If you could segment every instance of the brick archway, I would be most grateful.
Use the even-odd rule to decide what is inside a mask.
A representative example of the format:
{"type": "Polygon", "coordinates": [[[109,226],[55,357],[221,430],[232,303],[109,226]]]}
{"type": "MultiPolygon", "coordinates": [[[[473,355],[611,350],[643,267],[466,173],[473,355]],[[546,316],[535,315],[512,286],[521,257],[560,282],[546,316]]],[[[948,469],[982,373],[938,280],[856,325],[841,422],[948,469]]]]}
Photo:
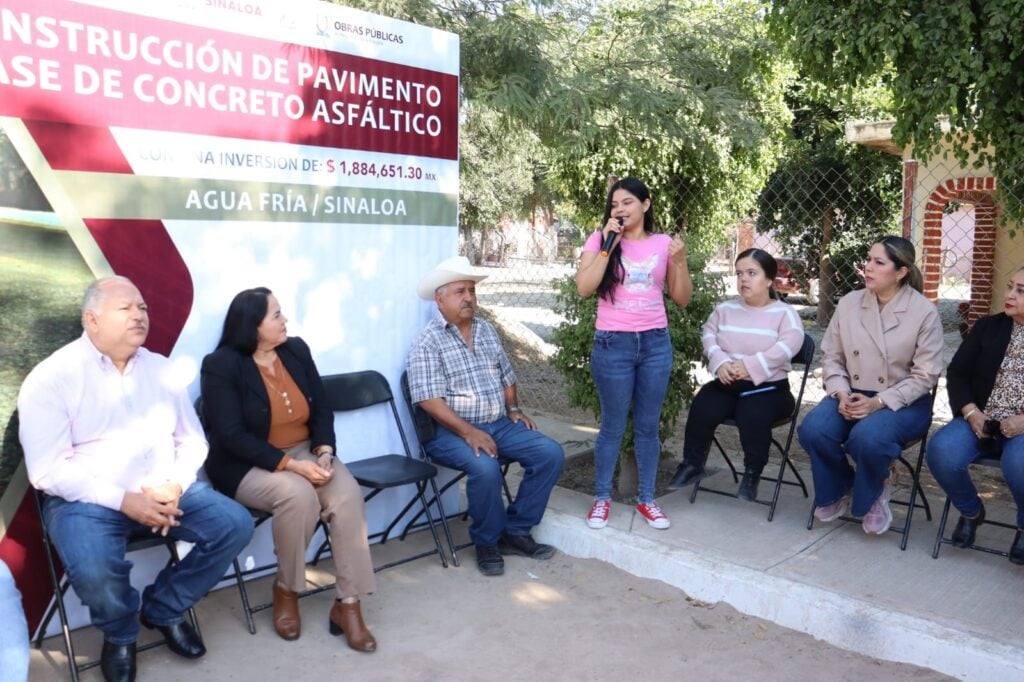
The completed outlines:
{"type": "Polygon", "coordinates": [[[949,179],[938,185],[926,202],[923,224],[922,261],[925,282],[924,293],[930,300],[937,301],[941,276],[942,220],[944,211],[951,201],[975,204],[974,243],[972,257],[971,284],[971,297],[967,319],[969,325],[977,319],[988,314],[993,291],[994,259],[996,240],[996,206],[994,198],[996,179],[992,176],[949,179]]]}

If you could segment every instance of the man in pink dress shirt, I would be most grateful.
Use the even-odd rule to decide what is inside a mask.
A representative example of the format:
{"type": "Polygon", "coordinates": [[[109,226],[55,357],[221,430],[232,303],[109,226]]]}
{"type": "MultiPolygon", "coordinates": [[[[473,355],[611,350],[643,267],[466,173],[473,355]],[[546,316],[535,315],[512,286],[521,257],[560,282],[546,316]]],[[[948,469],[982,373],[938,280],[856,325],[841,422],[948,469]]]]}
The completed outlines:
{"type": "Polygon", "coordinates": [[[107,680],[134,680],[135,646],[140,624],[161,630],[173,652],[192,659],[204,655],[205,646],[183,614],[218,582],[237,553],[248,543],[254,529],[251,517],[243,507],[196,479],[207,453],[207,443],[185,390],[190,379],[165,357],[142,348],[149,331],[148,309],[138,289],[124,277],[109,277],[95,281],[86,292],[82,311],[83,336],[54,352],[30,372],[19,392],[20,439],[31,484],[44,493],[43,518],[77,595],[89,609],[92,623],[105,634],[100,666],[107,680]],[[129,583],[131,563],[125,559],[125,540],[138,535],[157,533],[195,545],[179,564],[166,567],[141,596],[129,583]]]}

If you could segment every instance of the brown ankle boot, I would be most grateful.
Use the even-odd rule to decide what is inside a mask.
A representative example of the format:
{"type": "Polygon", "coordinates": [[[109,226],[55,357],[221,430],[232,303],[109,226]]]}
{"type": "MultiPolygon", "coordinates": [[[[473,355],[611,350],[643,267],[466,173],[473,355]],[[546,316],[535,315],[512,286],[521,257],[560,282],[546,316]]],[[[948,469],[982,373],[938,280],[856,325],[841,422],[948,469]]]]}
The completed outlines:
{"type": "Polygon", "coordinates": [[[376,641],[363,622],[360,603],[358,601],[351,603],[344,603],[340,600],[335,600],[329,616],[329,630],[332,635],[337,636],[344,633],[349,647],[362,652],[374,652],[377,647],[376,641]]]}
{"type": "Polygon", "coordinates": [[[277,634],[286,640],[297,640],[300,635],[300,618],[298,606],[298,594],[283,587],[276,581],[273,588],[273,622],[277,634]]]}

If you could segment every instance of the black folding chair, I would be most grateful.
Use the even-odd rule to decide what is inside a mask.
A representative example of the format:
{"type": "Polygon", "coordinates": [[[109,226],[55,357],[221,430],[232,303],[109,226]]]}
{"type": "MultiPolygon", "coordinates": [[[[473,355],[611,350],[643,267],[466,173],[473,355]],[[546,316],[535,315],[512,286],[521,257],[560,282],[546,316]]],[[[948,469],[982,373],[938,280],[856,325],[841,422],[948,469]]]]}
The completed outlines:
{"type": "MultiPolygon", "coordinates": [[[[243,570],[236,555],[232,563],[233,575],[239,594],[248,629],[251,634],[256,635],[256,629],[254,614],[272,607],[273,601],[253,605],[250,601],[246,585],[246,577],[261,574],[277,566],[276,561],[243,570]]],[[[326,538],[316,554],[312,564],[316,565],[324,552],[330,549],[328,527],[322,519],[317,521],[316,529],[322,529],[326,538]]],[[[254,522],[254,527],[258,528],[272,518],[272,513],[265,511],[246,507],[254,522]]],[[[333,588],[333,583],[318,585],[306,579],[312,587],[297,594],[299,598],[314,595],[333,588]]],[[[206,423],[203,411],[203,400],[201,396],[196,399],[194,406],[202,426],[206,429],[206,423]]]]}
{"type": "MultiPolygon", "coordinates": [[[[58,572],[59,553],[48,532],[43,515],[44,493],[32,487],[32,492],[41,525],[43,543],[46,554],[48,567],[54,593],[54,601],[48,608],[38,628],[34,642],[35,648],[40,649],[49,624],[55,613],[59,615],[71,680],[77,682],[81,672],[99,666],[100,659],[78,663],[76,659],[64,598],[71,584],[66,576],[58,572]]],[[[180,561],[175,540],[146,531],[130,537],[126,547],[126,555],[153,547],[165,546],[169,554],[168,564],[180,561]]],[[[137,647],[139,653],[167,643],[163,638],[137,647]]],[[[189,608],[188,616],[194,629],[200,634],[199,625],[194,608],[189,608]]]]}
{"type": "MultiPolygon", "coordinates": [[[[437,423],[427,412],[412,402],[408,381],[407,372],[403,372],[400,383],[403,395],[408,408],[413,416],[415,429],[420,446],[421,456],[428,461],[433,461],[425,449],[424,445],[436,436],[437,423]]],[[[510,505],[513,499],[507,480],[507,474],[514,460],[504,457],[499,454],[498,459],[502,474],[502,484],[505,497],[510,505]]],[[[437,499],[452,487],[460,482],[466,475],[464,471],[455,470],[456,474],[440,488],[437,499]]],[[[457,546],[450,545],[454,565],[459,566],[456,554],[457,550],[472,546],[473,542],[457,546]]],[[[464,519],[468,517],[468,511],[461,514],[464,519]]],[[[418,517],[412,520],[417,521],[418,517]]]]}
{"type": "MultiPolygon", "coordinates": [[[[754,500],[758,503],[769,507],[767,521],[772,522],[782,485],[800,486],[804,497],[808,497],[807,487],[802,477],[791,461],[789,456],[804,392],[815,350],[815,344],[811,335],[805,335],[801,349],[792,359],[792,365],[804,365],[793,413],[772,423],[772,430],[788,425],[784,446],[772,434],[771,443],[779,451],[781,458],[778,475],[774,477],[762,477],[762,481],[775,484],[771,500],[754,500]],[[787,466],[795,477],[796,481],[786,479],[785,474],[787,466]]],[[[700,490],[729,497],[737,497],[737,493],[705,487],[700,479],[694,486],[689,499],[693,504],[700,490]]],[[[713,442],[730,470],[734,483],[739,484],[738,470],[715,435],[713,442]]],[[[722,425],[737,428],[736,420],[729,418],[724,421],[722,425]]]]}
{"type": "MultiPolygon", "coordinates": [[[[929,504],[924,491],[920,484],[920,473],[924,462],[928,436],[927,430],[923,437],[909,441],[902,446],[902,452],[896,461],[905,467],[911,478],[911,486],[909,500],[890,499],[890,504],[902,506],[907,508],[907,512],[903,526],[892,525],[889,530],[902,535],[900,549],[905,551],[908,541],[914,510],[918,508],[925,510],[927,521],[933,520],[929,504]],[[916,462],[912,465],[905,456],[907,452],[913,450],[915,446],[919,446],[916,462]],[[920,494],[920,503],[917,499],[920,494]]],[[[815,519],[814,514],[815,505],[812,500],[810,513],[808,518],[807,529],[811,531],[815,519]]],[[[841,516],[841,520],[853,522],[861,521],[851,516],[841,516]]],[[[931,400],[933,406],[938,387],[937,385],[931,390],[931,400]]]]}
{"type": "MultiPolygon", "coordinates": [[[[951,499],[947,496],[941,517],[932,554],[932,558],[937,558],[942,544],[952,544],[952,537],[945,537],[945,530],[951,506],[951,499]]],[[[1001,470],[1000,456],[983,456],[971,463],[970,466],[974,466],[994,468],[1001,470]]],[[[1016,524],[1010,524],[986,518],[981,525],[990,525],[1015,531],[1013,543],[1017,541],[1021,533],[1016,524]]],[[[1005,558],[1009,558],[1009,552],[981,545],[974,543],[963,548],[997,555],[1005,558]]]]}
{"type": "MultiPolygon", "coordinates": [[[[359,484],[372,490],[363,499],[368,502],[384,490],[409,485],[416,485],[416,494],[394,517],[384,530],[371,535],[370,539],[380,539],[381,545],[388,540],[392,532],[418,500],[434,539],[435,549],[397,560],[374,569],[378,571],[437,553],[445,569],[448,563],[425,493],[428,483],[431,487],[441,518],[442,528],[450,547],[452,542],[436,482],[437,469],[433,464],[413,456],[388,381],[378,371],[368,370],[322,377],[329,406],[336,412],[352,412],[387,403],[404,448],[404,454],[385,454],[346,463],[347,468],[359,484]]],[[[406,525],[402,534],[403,538],[418,515],[406,525]]]]}

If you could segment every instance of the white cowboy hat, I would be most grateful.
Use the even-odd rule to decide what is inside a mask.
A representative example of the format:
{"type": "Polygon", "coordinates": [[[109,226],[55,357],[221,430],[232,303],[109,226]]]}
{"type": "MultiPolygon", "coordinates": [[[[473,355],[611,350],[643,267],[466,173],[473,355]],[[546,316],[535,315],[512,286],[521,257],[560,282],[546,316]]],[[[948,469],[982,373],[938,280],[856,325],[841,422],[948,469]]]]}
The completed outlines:
{"type": "Polygon", "coordinates": [[[417,289],[419,297],[425,300],[433,300],[436,289],[452,282],[469,280],[475,282],[479,282],[488,276],[472,266],[466,256],[456,256],[444,260],[420,279],[417,289]]]}

